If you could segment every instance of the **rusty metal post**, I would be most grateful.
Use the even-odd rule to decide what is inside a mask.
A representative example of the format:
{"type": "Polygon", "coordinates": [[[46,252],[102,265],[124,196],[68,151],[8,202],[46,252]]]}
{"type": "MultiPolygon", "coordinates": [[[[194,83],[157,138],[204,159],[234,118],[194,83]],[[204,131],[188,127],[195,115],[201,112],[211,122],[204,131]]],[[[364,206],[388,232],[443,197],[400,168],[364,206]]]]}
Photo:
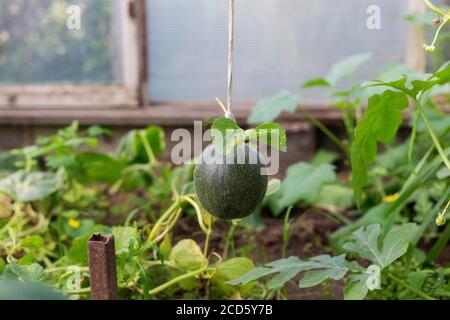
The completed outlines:
{"type": "Polygon", "coordinates": [[[103,235],[99,233],[95,233],[88,239],[88,249],[89,267],[91,291],[91,300],[115,300],[117,297],[117,290],[116,267],[114,239],[113,235],[103,235]]]}

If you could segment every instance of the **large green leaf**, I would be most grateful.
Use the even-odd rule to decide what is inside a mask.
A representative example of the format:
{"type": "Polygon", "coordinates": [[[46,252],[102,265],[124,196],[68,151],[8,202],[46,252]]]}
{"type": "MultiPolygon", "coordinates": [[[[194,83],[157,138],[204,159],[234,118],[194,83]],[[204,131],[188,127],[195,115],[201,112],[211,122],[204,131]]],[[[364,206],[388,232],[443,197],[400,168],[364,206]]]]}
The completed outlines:
{"type": "Polygon", "coordinates": [[[388,90],[380,95],[375,95],[370,98],[367,110],[362,120],[359,121],[355,130],[355,135],[351,150],[352,176],[352,183],[356,202],[359,204],[361,200],[362,189],[366,182],[367,178],[367,167],[375,161],[377,150],[377,142],[388,143],[394,138],[402,122],[402,111],[408,107],[408,98],[404,93],[388,90]]]}
{"type": "Polygon", "coordinates": [[[245,275],[228,282],[235,285],[240,284],[246,284],[269,275],[274,275],[267,284],[270,289],[279,288],[296,276],[299,272],[308,271],[300,281],[298,285],[302,288],[313,286],[318,284],[329,278],[337,280],[341,279],[349,270],[357,271],[362,269],[354,263],[349,262],[345,260],[345,255],[341,255],[336,257],[332,257],[328,255],[322,255],[313,257],[308,260],[301,260],[297,257],[290,257],[286,259],[277,260],[262,267],[255,268],[245,275]]]}
{"type": "Polygon", "coordinates": [[[150,146],[151,151],[155,157],[157,157],[165,152],[166,148],[164,130],[160,127],[152,125],[144,129],[140,130],[132,130],[123,136],[119,142],[116,151],[116,157],[124,159],[131,163],[132,162],[145,163],[149,161],[146,149],[146,145],[150,146]]]}
{"type": "Polygon", "coordinates": [[[288,167],[286,178],[283,181],[280,189],[276,194],[282,195],[281,196],[278,202],[280,207],[284,208],[297,203],[297,202],[302,201],[309,203],[313,203],[317,198],[323,185],[334,182],[336,178],[334,167],[328,164],[324,164],[316,166],[307,163],[301,162],[288,167]]]}
{"type": "Polygon", "coordinates": [[[32,172],[18,171],[0,180],[0,191],[6,194],[17,201],[26,202],[40,200],[45,198],[62,187],[63,182],[61,176],[46,172],[32,172]]]}
{"type": "Polygon", "coordinates": [[[450,81],[450,63],[445,63],[436,73],[432,75],[422,74],[411,74],[405,75],[400,78],[393,81],[384,81],[378,80],[367,82],[362,85],[364,87],[383,87],[383,89],[387,90],[390,88],[397,90],[406,94],[413,98],[417,98],[419,93],[426,91],[438,85],[447,85],[450,81]]]}
{"type": "MultiPolygon", "coordinates": [[[[228,283],[227,285],[227,281],[240,277],[246,274],[254,268],[255,268],[253,261],[245,257],[236,257],[228,260],[220,264],[212,280],[213,284],[218,286],[227,294],[229,294],[236,289],[228,283]]],[[[251,287],[247,286],[247,288],[240,288],[245,290],[251,287]]]]}
{"type": "Polygon", "coordinates": [[[415,224],[408,223],[392,229],[388,232],[382,241],[380,240],[381,228],[379,224],[375,224],[360,228],[352,234],[354,241],[344,244],[344,249],[357,254],[382,268],[389,266],[393,262],[406,253],[409,243],[417,228],[415,224]],[[383,243],[380,248],[379,243],[383,243]]]}
{"type": "Polygon", "coordinates": [[[270,122],[274,120],[283,112],[294,112],[297,108],[299,101],[297,96],[288,91],[282,91],[272,96],[258,102],[251,112],[251,114],[247,120],[251,124],[261,123],[266,122],[270,122]]]}
{"type": "Polygon", "coordinates": [[[76,172],[77,177],[80,182],[87,183],[103,182],[104,183],[113,183],[121,176],[122,172],[125,167],[125,163],[112,157],[108,155],[99,153],[91,152],[82,152],[76,156],[77,161],[80,166],[78,172],[76,172]]]}
{"type": "Polygon", "coordinates": [[[30,282],[38,282],[42,280],[45,274],[43,267],[37,263],[33,263],[29,265],[21,265],[15,262],[11,262],[7,267],[5,271],[5,275],[9,277],[15,277],[21,281],[30,282]]]}
{"type": "Polygon", "coordinates": [[[4,279],[0,281],[0,300],[63,300],[67,298],[61,293],[57,291],[52,288],[36,283],[24,282],[14,279],[4,279]]]}

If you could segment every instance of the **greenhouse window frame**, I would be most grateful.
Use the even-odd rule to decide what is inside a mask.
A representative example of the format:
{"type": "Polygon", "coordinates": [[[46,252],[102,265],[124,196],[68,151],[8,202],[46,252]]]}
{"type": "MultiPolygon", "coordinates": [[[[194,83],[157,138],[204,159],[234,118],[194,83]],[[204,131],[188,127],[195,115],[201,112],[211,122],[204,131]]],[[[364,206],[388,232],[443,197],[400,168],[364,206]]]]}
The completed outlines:
{"type": "Polygon", "coordinates": [[[103,110],[107,108],[135,108],[140,106],[144,101],[141,95],[143,82],[141,69],[142,61],[142,29],[139,25],[145,15],[140,14],[141,10],[145,10],[145,0],[124,0],[120,2],[121,28],[121,48],[123,80],[121,84],[102,85],[92,84],[26,84],[0,85],[0,110],[11,109],[52,109],[57,108],[72,109],[98,109],[103,110]]]}
{"type": "MultiPolygon", "coordinates": [[[[148,92],[148,83],[151,79],[148,63],[148,47],[146,5],[146,0],[124,0],[121,13],[123,18],[122,49],[124,65],[124,85],[26,85],[0,86],[0,123],[28,124],[39,123],[63,124],[72,119],[81,119],[79,122],[118,125],[126,121],[137,124],[143,124],[149,122],[172,125],[177,124],[186,124],[196,117],[204,118],[217,115],[221,112],[213,100],[209,103],[196,101],[152,101],[151,97],[148,92]],[[182,119],[180,119],[180,110],[184,110],[182,119]]],[[[425,40],[424,27],[409,24],[408,32],[405,36],[405,64],[419,71],[423,71],[426,65],[426,55],[421,45],[425,40]]],[[[341,116],[331,109],[326,108],[332,103],[328,100],[320,99],[314,99],[309,101],[305,101],[303,105],[307,110],[317,110],[318,118],[336,121],[341,116]]],[[[239,112],[239,118],[244,122],[255,102],[236,103],[234,106],[239,112]]],[[[409,0],[406,4],[409,10],[422,11],[427,10],[421,1],[409,0]]],[[[301,120],[302,116],[288,116],[283,117],[292,120],[301,120]]]]}

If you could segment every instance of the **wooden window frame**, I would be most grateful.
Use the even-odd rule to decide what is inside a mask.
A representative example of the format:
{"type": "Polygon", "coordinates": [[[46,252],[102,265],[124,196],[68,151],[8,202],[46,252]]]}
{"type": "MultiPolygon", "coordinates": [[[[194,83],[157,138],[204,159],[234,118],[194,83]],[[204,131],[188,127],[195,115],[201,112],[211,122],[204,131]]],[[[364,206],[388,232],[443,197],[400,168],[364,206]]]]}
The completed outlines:
{"type": "Polygon", "coordinates": [[[137,107],[142,103],[141,96],[142,89],[140,85],[141,81],[139,69],[140,63],[140,48],[138,20],[136,13],[138,12],[137,3],[142,1],[126,0],[121,0],[119,3],[121,34],[121,50],[123,83],[118,85],[61,85],[57,84],[45,85],[36,84],[28,85],[0,85],[0,109],[13,108],[23,108],[27,109],[42,108],[62,108],[66,109],[75,108],[79,109],[90,108],[94,109],[115,108],[133,108],[137,107]]]}
{"type": "MultiPolygon", "coordinates": [[[[122,21],[124,32],[122,45],[124,64],[124,86],[99,86],[95,85],[73,86],[26,86],[0,86],[0,124],[41,125],[56,125],[65,124],[74,118],[85,124],[97,123],[104,125],[144,125],[150,122],[163,125],[190,125],[192,121],[217,116],[221,112],[215,103],[190,101],[184,102],[153,102],[148,93],[149,74],[146,0],[123,0],[122,21]],[[182,109],[182,117],[179,116],[182,109]]],[[[405,38],[405,64],[420,71],[425,70],[426,54],[421,48],[425,35],[423,28],[409,24],[408,33],[405,38]]],[[[341,113],[328,107],[332,104],[329,100],[317,99],[304,102],[304,106],[319,119],[327,123],[341,121],[341,113]]],[[[235,103],[234,110],[237,121],[244,123],[255,103],[235,103]]],[[[280,121],[307,121],[301,112],[291,114],[281,114],[280,121]]],[[[408,0],[408,9],[427,10],[421,0],[408,0]]]]}

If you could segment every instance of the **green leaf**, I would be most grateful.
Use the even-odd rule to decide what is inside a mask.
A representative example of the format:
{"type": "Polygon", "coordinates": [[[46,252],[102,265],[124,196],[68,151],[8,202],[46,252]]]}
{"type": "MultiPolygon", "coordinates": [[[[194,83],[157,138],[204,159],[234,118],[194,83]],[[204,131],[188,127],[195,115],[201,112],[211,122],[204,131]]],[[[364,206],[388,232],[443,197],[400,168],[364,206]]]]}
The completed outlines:
{"type": "Polygon", "coordinates": [[[365,53],[363,54],[358,54],[350,56],[344,59],[333,65],[329,74],[325,79],[328,83],[332,85],[336,85],[339,81],[346,77],[351,76],[354,72],[358,70],[359,67],[371,59],[372,55],[371,53],[365,53]]]}
{"type": "Polygon", "coordinates": [[[87,184],[92,183],[98,182],[109,183],[114,183],[121,176],[122,172],[125,167],[125,163],[112,157],[108,155],[99,153],[91,152],[82,152],[76,156],[77,161],[80,165],[79,170],[75,174],[80,182],[87,184]]]}
{"type": "Polygon", "coordinates": [[[139,233],[136,227],[124,227],[121,226],[117,227],[112,227],[112,234],[114,235],[116,255],[120,255],[124,253],[128,253],[134,249],[137,249],[139,245],[139,233]]]}
{"type": "Polygon", "coordinates": [[[67,298],[61,293],[57,291],[52,288],[36,283],[25,283],[21,281],[13,279],[4,279],[0,281],[0,300],[63,300],[67,298]]]}
{"type": "Polygon", "coordinates": [[[340,211],[349,208],[353,203],[353,190],[344,185],[336,184],[331,184],[323,186],[314,204],[319,207],[326,207],[329,209],[334,209],[340,211]]]}
{"type": "Polygon", "coordinates": [[[24,202],[29,202],[43,199],[56,191],[62,187],[63,182],[60,176],[46,172],[32,172],[18,171],[0,180],[0,191],[6,194],[17,201],[24,202]]]}
{"type": "Polygon", "coordinates": [[[313,159],[311,160],[311,164],[316,165],[327,164],[331,164],[338,159],[339,159],[339,155],[337,153],[333,152],[323,149],[319,149],[315,154],[313,159]]]}
{"type": "Polygon", "coordinates": [[[38,249],[43,247],[44,245],[44,240],[42,237],[35,235],[33,236],[29,236],[23,239],[20,243],[21,246],[25,248],[32,249],[38,249]]]}
{"type": "Polygon", "coordinates": [[[402,111],[408,107],[408,99],[404,93],[388,90],[380,95],[375,95],[370,98],[366,112],[362,120],[359,121],[355,130],[355,135],[351,150],[352,176],[352,183],[356,202],[359,204],[361,200],[362,191],[367,179],[367,167],[375,161],[377,150],[377,141],[387,144],[393,140],[402,122],[402,111]]]}
{"type": "MultiPolygon", "coordinates": [[[[160,126],[151,125],[141,131],[144,135],[152,151],[154,156],[157,157],[161,155],[165,152],[166,148],[165,137],[164,131],[160,126]]],[[[136,143],[137,157],[139,161],[144,163],[149,161],[147,154],[145,150],[144,143],[142,139],[142,136],[138,134],[136,137],[136,143]]]]}
{"type": "Polygon", "coordinates": [[[35,263],[28,265],[20,265],[12,261],[7,267],[4,274],[10,275],[14,275],[20,280],[27,282],[39,282],[44,277],[45,273],[43,268],[39,264],[35,263]]]}
{"type": "Polygon", "coordinates": [[[239,127],[234,120],[224,117],[220,117],[215,119],[211,127],[211,134],[213,142],[217,150],[222,153],[227,154],[231,151],[232,147],[245,139],[245,134],[244,130],[239,127]]]}
{"type": "Polygon", "coordinates": [[[268,183],[267,189],[266,192],[265,197],[267,197],[273,194],[279,190],[281,185],[281,181],[278,179],[271,179],[268,183]]]}
{"type": "Polygon", "coordinates": [[[386,267],[406,253],[409,243],[417,228],[415,224],[408,223],[400,226],[389,231],[383,241],[380,240],[381,228],[379,224],[370,225],[366,227],[362,227],[353,233],[353,241],[348,243],[344,244],[344,249],[357,254],[382,268],[386,267]],[[383,243],[380,250],[379,243],[383,243]]]}
{"type": "Polygon", "coordinates": [[[145,163],[149,162],[148,156],[144,144],[141,133],[142,133],[151,149],[154,156],[157,157],[165,152],[166,148],[165,137],[164,130],[160,127],[153,125],[141,130],[131,130],[120,139],[115,154],[117,158],[124,159],[131,163],[132,162],[145,163]]]}
{"type": "Polygon", "coordinates": [[[313,203],[317,198],[323,185],[334,182],[336,179],[336,175],[334,171],[334,167],[328,164],[324,164],[317,166],[302,162],[289,166],[286,177],[283,181],[279,192],[281,195],[279,202],[279,207],[287,207],[301,201],[309,203],[313,203]]]}
{"type": "Polygon", "coordinates": [[[259,101],[253,109],[248,119],[247,118],[248,123],[253,124],[266,122],[270,122],[274,120],[283,112],[294,112],[297,108],[299,101],[298,97],[288,91],[282,91],[272,96],[267,98],[263,100],[259,101]]]}
{"type": "Polygon", "coordinates": [[[299,282],[299,287],[304,288],[311,287],[319,284],[328,279],[339,280],[345,276],[349,270],[356,268],[345,259],[345,254],[336,257],[332,257],[328,255],[322,255],[314,257],[309,260],[315,262],[314,269],[320,269],[306,272],[303,278],[299,282]]]}
{"type": "Polygon", "coordinates": [[[368,289],[366,283],[368,276],[369,275],[363,274],[356,274],[358,275],[353,275],[350,277],[350,281],[346,287],[344,289],[344,299],[347,300],[363,300],[366,296],[369,290],[368,289]]]}
{"type": "Polygon", "coordinates": [[[176,244],[172,249],[169,259],[178,265],[182,269],[187,271],[191,271],[196,270],[202,267],[205,262],[205,258],[199,246],[194,240],[190,239],[183,239],[176,244]]]}
{"type": "Polygon", "coordinates": [[[302,88],[307,88],[324,87],[328,87],[332,85],[325,79],[323,78],[316,78],[318,79],[313,79],[306,82],[302,85],[302,88]]]}
{"type": "Polygon", "coordinates": [[[383,266],[383,261],[382,254],[379,248],[378,243],[379,237],[381,233],[381,228],[379,224],[374,224],[366,227],[362,227],[356,231],[352,235],[354,241],[344,244],[344,249],[357,254],[362,257],[381,267],[383,266]]]}
{"type": "Polygon", "coordinates": [[[411,240],[417,229],[417,226],[413,223],[407,223],[398,227],[391,229],[387,234],[383,241],[382,250],[382,255],[384,267],[389,265],[396,260],[406,253],[409,243],[411,240]]]}
{"type": "Polygon", "coordinates": [[[388,88],[392,88],[400,91],[406,94],[415,99],[417,98],[419,93],[426,91],[432,88],[437,85],[447,85],[450,81],[450,63],[445,63],[435,74],[431,75],[415,73],[416,74],[411,73],[393,81],[386,81],[376,80],[368,82],[362,84],[362,87],[383,87],[383,89],[388,90],[388,88]]]}
{"type": "Polygon", "coordinates": [[[280,125],[276,123],[265,123],[260,125],[259,125],[254,129],[256,134],[256,139],[261,142],[269,146],[271,146],[284,152],[287,151],[287,141],[286,132],[284,128],[280,125]]]}
{"type": "Polygon", "coordinates": [[[233,279],[243,276],[255,268],[253,261],[245,257],[236,257],[228,260],[220,264],[218,269],[213,278],[213,283],[220,286],[224,290],[229,291],[234,288],[230,285],[226,283],[233,279]]]}
{"type": "Polygon", "coordinates": [[[288,258],[279,260],[272,262],[268,264],[264,267],[258,267],[251,270],[251,271],[244,275],[235,279],[228,281],[228,284],[237,285],[246,284],[266,276],[273,274],[280,273],[285,279],[273,283],[273,285],[280,285],[288,281],[298,273],[304,269],[300,265],[303,261],[296,257],[290,257],[288,258]]]}
{"type": "Polygon", "coordinates": [[[252,270],[245,275],[228,282],[230,284],[246,284],[269,275],[274,275],[268,283],[268,288],[273,289],[280,288],[287,282],[293,278],[299,273],[305,271],[309,271],[299,283],[300,288],[312,286],[320,283],[328,278],[339,280],[349,271],[360,271],[363,269],[355,263],[349,262],[345,260],[345,255],[341,255],[336,257],[332,257],[328,255],[321,255],[313,257],[308,260],[301,260],[297,257],[291,257],[272,262],[263,267],[259,267],[252,270]]]}

